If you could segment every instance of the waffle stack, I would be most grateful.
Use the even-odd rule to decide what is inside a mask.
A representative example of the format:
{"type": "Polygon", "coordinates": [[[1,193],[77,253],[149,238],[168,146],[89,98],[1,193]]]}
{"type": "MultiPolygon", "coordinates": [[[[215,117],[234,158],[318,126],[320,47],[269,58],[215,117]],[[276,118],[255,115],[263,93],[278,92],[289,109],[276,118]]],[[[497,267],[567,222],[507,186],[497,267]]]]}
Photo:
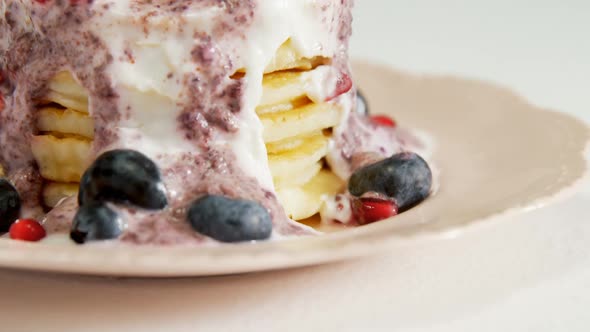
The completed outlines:
{"type": "MultiPolygon", "coordinates": [[[[343,182],[329,170],[324,161],[333,127],[340,123],[343,109],[337,104],[324,101],[309,95],[309,86],[316,77],[329,67],[330,59],[320,57],[310,58],[300,57],[287,40],[278,50],[275,56],[266,69],[263,81],[263,95],[256,111],[264,127],[264,139],[268,154],[268,160],[276,192],[288,216],[296,220],[308,218],[317,213],[321,207],[323,195],[332,195],[341,189],[343,182]]],[[[62,198],[77,194],[79,181],[88,164],[94,132],[94,122],[89,112],[87,91],[67,72],[60,72],[49,82],[47,94],[39,103],[36,115],[36,123],[39,134],[32,138],[32,150],[42,176],[45,180],[43,195],[44,204],[48,207],[55,207],[62,198]]]]}

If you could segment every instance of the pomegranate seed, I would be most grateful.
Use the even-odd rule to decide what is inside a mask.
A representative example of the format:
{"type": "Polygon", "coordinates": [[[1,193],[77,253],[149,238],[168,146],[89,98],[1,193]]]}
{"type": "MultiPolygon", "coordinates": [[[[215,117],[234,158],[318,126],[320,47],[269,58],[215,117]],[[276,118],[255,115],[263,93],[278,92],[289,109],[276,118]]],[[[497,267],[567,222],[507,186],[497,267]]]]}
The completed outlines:
{"type": "Polygon", "coordinates": [[[345,73],[341,73],[341,74],[338,79],[336,84],[336,88],[333,94],[326,98],[326,102],[334,99],[343,94],[349,92],[352,87],[352,81],[350,77],[345,73]]]}
{"type": "Polygon", "coordinates": [[[387,127],[396,127],[396,122],[391,118],[387,116],[383,115],[373,115],[375,116],[371,116],[371,121],[376,124],[379,125],[387,127]]]}
{"type": "Polygon", "coordinates": [[[393,201],[376,198],[360,198],[356,203],[355,210],[355,214],[358,220],[357,221],[362,225],[371,223],[391,217],[392,217],[398,214],[398,207],[393,201]]]}
{"type": "Polygon", "coordinates": [[[42,225],[39,224],[36,220],[30,219],[20,219],[11,225],[9,232],[11,239],[34,242],[42,239],[46,236],[46,232],[42,225]]]}

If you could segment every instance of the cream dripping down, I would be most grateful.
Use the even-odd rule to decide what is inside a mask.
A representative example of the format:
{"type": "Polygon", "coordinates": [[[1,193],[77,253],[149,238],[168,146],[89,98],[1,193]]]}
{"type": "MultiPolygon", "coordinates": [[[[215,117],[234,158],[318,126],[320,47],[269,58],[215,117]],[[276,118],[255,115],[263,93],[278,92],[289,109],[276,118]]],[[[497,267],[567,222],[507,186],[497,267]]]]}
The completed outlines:
{"type": "MultiPolygon", "coordinates": [[[[118,124],[120,139],[116,144],[120,147],[135,148],[160,161],[162,168],[170,158],[161,154],[165,150],[167,155],[185,152],[199,153],[198,148],[178,131],[176,118],[181,111],[178,106],[190,96],[184,95],[182,75],[199,69],[191,57],[194,46],[194,32],[212,33],[213,25],[212,21],[218,18],[222,9],[218,7],[190,7],[179,15],[151,14],[140,10],[153,11],[153,7],[135,7],[130,0],[94,1],[93,6],[97,8],[109,3],[109,9],[94,17],[88,24],[94,34],[104,41],[113,57],[113,61],[107,70],[113,86],[119,95],[118,105],[120,110],[127,110],[128,116],[118,124]]],[[[236,36],[219,41],[205,52],[235,54],[231,61],[232,70],[241,69],[245,70],[243,101],[242,108],[238,116],[238,131],[234,133],[222,133],[212,141],[217,145],[224,145],[231,148],[241,169],[248,175],[256,178],[265,189],[273,190],[272,178],[268,166],[266,149],[262,137],[262,126],[254,110],[262,96],[262,80],[264,71],[281,45],[289,38],[299,55],[311,58],[315,56],[333,57],[338,53],[339,42],[330,31],[337,28],[334,21],[335,8],[332,4],[340,1],[284,0],[280,1],[259,1],[254,8],[253,19],[249,27],[236,36]]],[[[323,77],[313,77],[308,86],[311,95],[321,98],[327,95],[325,80],[335,76],[331,67],[319,71],[323,77]]]]}

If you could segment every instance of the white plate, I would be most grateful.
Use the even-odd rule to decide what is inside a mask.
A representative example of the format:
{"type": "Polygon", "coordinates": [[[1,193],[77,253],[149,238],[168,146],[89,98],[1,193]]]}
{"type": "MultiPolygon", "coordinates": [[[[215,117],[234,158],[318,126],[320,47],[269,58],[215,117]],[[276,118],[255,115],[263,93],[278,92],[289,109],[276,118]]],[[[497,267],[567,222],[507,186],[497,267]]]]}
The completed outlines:
{"type": "Polygon", "coordinates": [[[590,136],[588,128],[580,122],[568,116],[533,107],[507,90],[481,82],[445,77],[419,77],[401,73],[377,65],[357,64],[354,69],[356,82],[368,98],[372,112],[391,114],[401,125],[418,128],[430,134],[436,142],[434,161],[440,172],[440,188],[435,195],[417,207],[393,219],[362,227],[316,237],[255,244],[227,245],[209,248],[166,248],[73,246],[53,244],[26,243],[0,239],[0,266],[14,268],[83,274],[150,277],[215,275],[249,272],[317,264],[367,255],[404,242],[453,238],[476,225],[491,224],[495,216],[542,206],[559,193],[571,188],[585,175],[587,164],[583,154],[590,136]]]}

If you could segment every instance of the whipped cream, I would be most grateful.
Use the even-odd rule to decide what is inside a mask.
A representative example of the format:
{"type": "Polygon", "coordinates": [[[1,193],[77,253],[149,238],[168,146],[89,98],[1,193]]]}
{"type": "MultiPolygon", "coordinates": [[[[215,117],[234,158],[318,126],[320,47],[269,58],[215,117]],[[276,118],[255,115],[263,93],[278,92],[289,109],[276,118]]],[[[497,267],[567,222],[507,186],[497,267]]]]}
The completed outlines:
{"type": "MultiPolygon", "coordinates": [[[[307,57],[322,56],[332,58],[337,54],[340,41],[333,35],[337,1],[288,0],[284,1],[262,1],[242,6],[253,12],[235,16],[243,20],[249,20],[247,28],[215,37],[215,44],[196,45],[195,34],[214,34],[220,17],[225,15],[223,6],[219,6],[197,3],[189,4],[180,14],[170,15],[169,8],[157,9],[153,6],[134,6],[135,1],[119,0],[115,1],[94,1],[92,5],[100,14],[94,15],[88,24],[90,31],[103,41],[114,59],[107,70],[114,89],[119,95],[118,108],[126,110],[127,115],[119,124],[119,146],[139,149],[153,159],[168,160],[162,153],[175,154],[184,152],[201,153],[198,146],[185,139],[183,133],[178,131],[176,121],[184,106],[190,99],[185,90],[184,76],[205,69],[193,58],[196,46],[199,56],[212,61],[221,54],[228,58],[220,63],[204,64],[215,66],[228,66],[224,69],[228,74],[244,68],[242,106],[236,120],[237,131],[228,133],[222,132],[213,139],[214,143],[232,148],[239,166],[248,175],[256,178],[265,189],[273,190],[272,177],[268,166],[266,150],[262,138],[262,126],[255,112],[262,95],[262,81],[264,70],[282,44],[289,39],[298,54],[307,57]],[[105,5],[109,5],[108,9],[100,10],[105,5]]],[[[309,95],[319,99],[326,95],[326,68],[310,75],[309,95]]]]}

